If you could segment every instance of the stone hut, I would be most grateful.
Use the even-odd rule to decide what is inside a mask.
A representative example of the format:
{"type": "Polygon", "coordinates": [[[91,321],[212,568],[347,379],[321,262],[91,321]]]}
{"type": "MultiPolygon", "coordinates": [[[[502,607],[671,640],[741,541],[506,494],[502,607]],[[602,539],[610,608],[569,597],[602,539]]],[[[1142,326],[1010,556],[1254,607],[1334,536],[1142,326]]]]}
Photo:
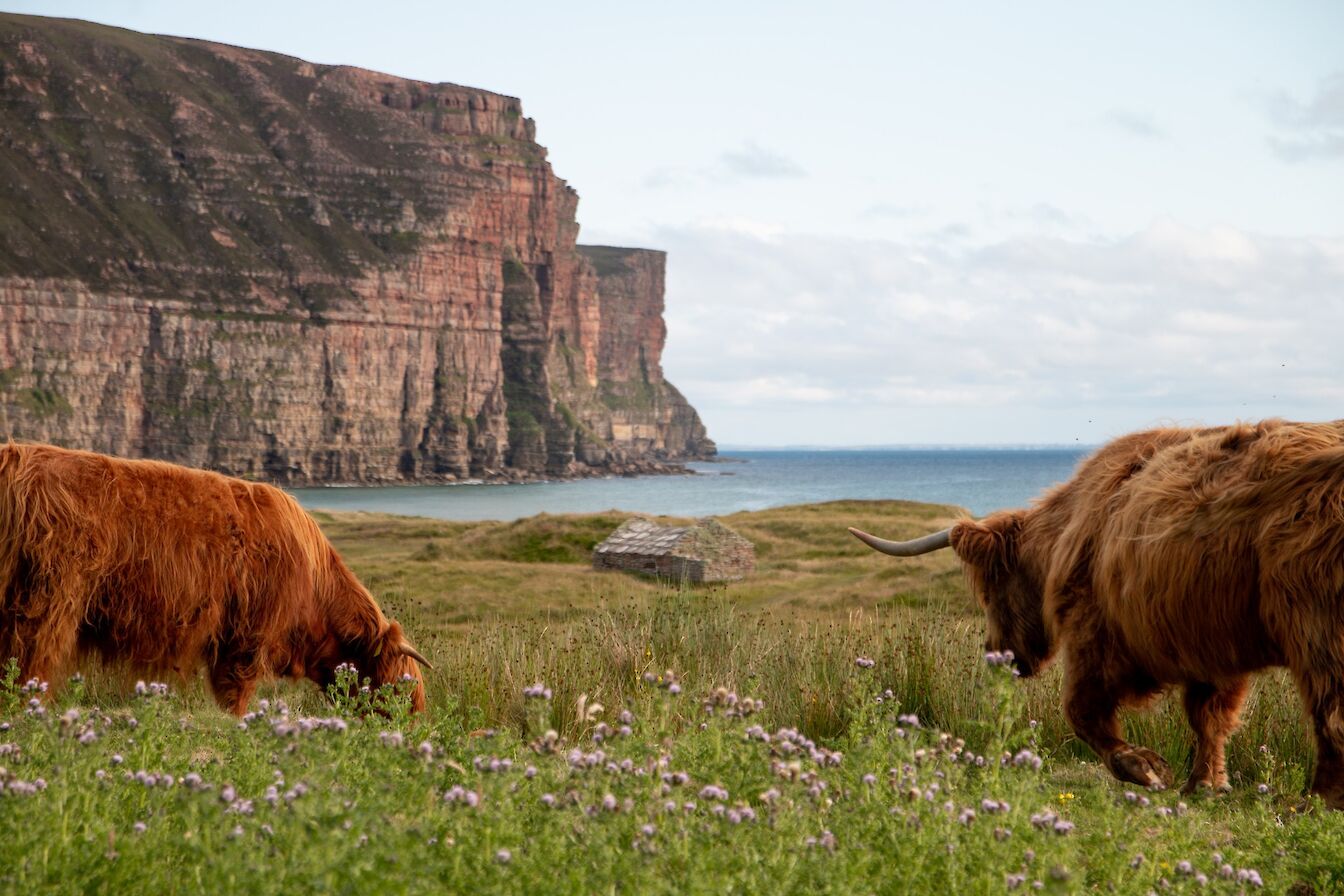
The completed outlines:
{"type": "Polygon", "coordinates": [[[710,583],[741,580],[755,570],[754,544],[714,519],[701,519],[691,526],[662,526],[648,519],[635,517],[626,521],[593,551],[593,568],[642,573],[677,582],[710,583]]]}

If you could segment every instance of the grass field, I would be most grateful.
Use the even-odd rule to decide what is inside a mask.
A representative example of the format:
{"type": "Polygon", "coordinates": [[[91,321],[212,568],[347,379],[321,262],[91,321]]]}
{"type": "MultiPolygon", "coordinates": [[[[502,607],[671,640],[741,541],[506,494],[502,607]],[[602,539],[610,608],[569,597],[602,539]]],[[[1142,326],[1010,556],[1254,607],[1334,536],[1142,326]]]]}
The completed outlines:
{"type": "MultiPolygon", "coordinates": [[[[1072,737],[1058,711],[1058,671],[1024,683],[982,661],[983,624],[953,558],[945,552],[903,562],[876,555],[846,534],[848,524],[903,538],[946,524],[954,510],[899,502],[844,502],[739,514],[724,520],[757,544],[759,573],[730,587],[690,588],[588,569],[588,553],[623,517],[612,514],[467,524],[363,514],[317,514],[334,543],[437,667],[426,679],[430,710],[412,718],[393,694],[383,716],[291,683],[270,686],[245,724],[216,710],[198,681],[171,682],[166,696],[102,669],[45,697],[11,679],[0,691],[0,889],[6,892],[199,893],[234,892],[975,892],[1344,892],[1344,819],[1303,798],[1313,754],[1295,694],[1279,674],[1262,677],[1228,757],[1235,792],[1211,797],[1135,791],[1113,781],[1072,737]]],[[[1191,740],[1175,700],[1127,718],[1131,738],[1188,767],[1191,740]]]]}

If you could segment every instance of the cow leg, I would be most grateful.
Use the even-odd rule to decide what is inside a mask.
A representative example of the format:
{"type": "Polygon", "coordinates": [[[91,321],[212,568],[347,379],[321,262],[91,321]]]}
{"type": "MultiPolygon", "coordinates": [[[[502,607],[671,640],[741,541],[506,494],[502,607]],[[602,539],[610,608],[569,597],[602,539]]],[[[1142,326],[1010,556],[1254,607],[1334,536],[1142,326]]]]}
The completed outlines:
{"type": "Polygon", "coordinates": [[[1184,704],[1188,719],[1196,737],[1196,746],[1193,766],[1190,778],[1181,790],[1189,795],[1202,787],[1225,792],[1230,789],[1225,768],[1225,744],[1228,737],[1240,725],[1239,713],[1249,688],[1249,676],[1242,676],[1218,685],[1202,682],[1187,682],[1184,691],[1184,704]]]}
{"type": "Polygon", "coordinates": [[[1344,683],[1334,674],[1309,674],[1298,674],[1299,686],[1313,720],[1317,749],[1316,768],[1310,791],[1320,795],[1331,809],[1344,809],[1344,683]]]}
{"type": "Polygon", "coordinates": [[[66,670],[76,651],[78,640],[78,619],[70,612],[61,613],[54,610],[30,633],[20,633],[20,639],[27,642],[27,662],[20,661],[23,680],[34,679],[45,682],[52,682],[66,670]]]}
{"type": "Polygon", "coordinates": [[[1157,789],[1169,787],[1173,780],[1171,768],[1165,760],[1151,749],[1130,744],[1123,739],[1117,714],[1121,701],[1136,695],[1122,689],[1108,686],[1101,674],[1091,675],[1088,670],[1071,664],[1066,677],[1064,707],[1066,716],[1077,735],[1094,750],[1117,779],[1157,789]]]}

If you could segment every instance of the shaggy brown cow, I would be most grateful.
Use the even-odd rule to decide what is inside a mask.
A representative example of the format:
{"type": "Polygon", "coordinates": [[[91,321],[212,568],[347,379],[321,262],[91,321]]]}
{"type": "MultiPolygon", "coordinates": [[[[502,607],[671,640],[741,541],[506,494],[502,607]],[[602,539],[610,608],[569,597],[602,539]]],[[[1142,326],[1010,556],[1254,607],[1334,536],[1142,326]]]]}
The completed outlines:
{"type": "Polygon", "coordinates": [[[259,680],[271,676],[308,677],[324,688],[334,680],[337,665],[351,663],[376,686],[412,676],[414,708],[424,709],[424,692],[416,662],[425,662],[342,561],[313,520],[294,500],[277,488],[155,461],[128,460],[37,444],[10,444],[0,447],[0,658],[16,657],[24,678],[53,679],[82,655],[94,653],[147,673],[173,671],[186,678],[204,664],[217,702],[235,715],[244,713],[259,680]]]}
{"type": "Polygon", "coordinates": [[[1197,736],[1193,768],[1185,790],[1227,787],[1224,742],[1236,727],[1251,673],[1275,665],[1291,669],[1314,725],[1319,757],[1312,788],[1334,808],[1344,808],[1344,421],[1315,424],[1274,420],[1209,429],[1160,429],[1117,438],[1082,463],[1073,479],[1049,491],[1027,509],[999,512],[908,543],[889,542],[852,529],[852,533],[880,551],[904,557],[950,545],[962,561],[987,617],[987,649],[1013,651],[1021,675],[1036,673],[1063,647],[1066,652],[1064,707],[1071,724],[1120,780],[1167,787],[1173,778],[1169,765],[1153,751],[1124,742],[1116,713],[1120,705],[1141,703],[1171,685],[1182,685],[1187,716],[1197,736]]]}

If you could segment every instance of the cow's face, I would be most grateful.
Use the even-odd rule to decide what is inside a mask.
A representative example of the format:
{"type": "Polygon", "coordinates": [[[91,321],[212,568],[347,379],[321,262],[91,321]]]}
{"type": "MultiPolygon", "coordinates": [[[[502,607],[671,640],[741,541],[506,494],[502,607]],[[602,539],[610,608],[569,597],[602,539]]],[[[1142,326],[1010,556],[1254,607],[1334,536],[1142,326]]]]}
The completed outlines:
{"type": "Polygon", "coordinates": [[[337,669],[343,665],[354,666],[360,682],[367,678],[371,687],[376,690],[381,686],[405,681],[414,683],[411,698],[414,711],[423,711],[426,705],[422,674],[415,658],[406,652],[409,645],[399,624],[392,622],[372,636],[342,636],[332,632],[318,648],[305,671],[306,675],[324,690],[336,681],[337,669]]]}
{"type": "Polygon", "coordinates": [[[1013,652],[1015,669],[1024,677],[1029,677],[1041,669],[1051,658],[1052,648],[1044,618],[1042,589],[1039,580],[1022,560],[1018,550],[1022,533],[1023,511],[1007,511],[994,514],[979,521],[962,521],[951,530],[951,545],[963,563],[972,588],[986,613],[987,629],[986,650],[1013,652]]]}

